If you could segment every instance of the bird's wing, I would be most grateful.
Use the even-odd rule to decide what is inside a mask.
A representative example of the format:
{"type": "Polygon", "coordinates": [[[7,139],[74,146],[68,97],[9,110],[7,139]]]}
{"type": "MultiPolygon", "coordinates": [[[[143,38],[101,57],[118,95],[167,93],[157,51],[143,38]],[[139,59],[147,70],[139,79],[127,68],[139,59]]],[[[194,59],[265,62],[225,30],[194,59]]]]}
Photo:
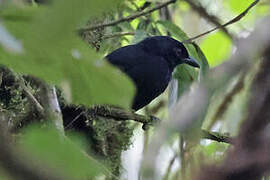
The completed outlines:
{"type": "Polygon", "coordinates": [[[171,78],[172,73],[170,69],[166,60],[162,57],[151,54],[146,52],[138,46],[134,45],[131,45],[118,49],[107,56],[106,55],[106,59],[112,64],[118,67],[130,77],[134,82],[137,88],[137,92],[133,102],[133,109],[137,110],[143,107],[148,104],[165,90],[171,78]]]}
{"type": "Polygon", "coordinates": [[[146,61],[146,62],[142,64],[138,64],[135,66],[129,69],[126,73],[132,78],[135,83],[137,90],[136,95],[133,102],[133,106],[132,108],[136,110],[141,108],[148,104],[155,98],[158,96],[166,89],[171,78],[171,72],[169,69],[168,65],[165,60],[155,58],[152,60],[146,61]],[[155,62],[152,61],[157,61],[155,62]]]}
{"type": "Polygon", "coordinates": [[[171,71],[169,74],[169,68],[167,62],[164,58],[160,56],[156,56],[152,54],[149,54],[139,47],[135,45],[129,45],[131,46],[126,46],[118,49],[114,51],[110,54],[106,56],[106,59],[112,64],[116,66],[126,73],[127,74],[134,80],[136,84],[142,84],[146,83],[149,84],[149,83],[153,84],[153,82],[160,83],[162,80],[162,82],[169,81],[170,79],[171,71]]]}
{"type": "Polygon", "coordinates": [[[110,63],[116,66],[122,70],[122,71],[126,72],[130,69],[136,66],[136,65],[144,63],[146,59],[147,55],[142,49],[135,45],[130,45],[118,49],[114,51],[110,54],[105,57],[110,63]]]}

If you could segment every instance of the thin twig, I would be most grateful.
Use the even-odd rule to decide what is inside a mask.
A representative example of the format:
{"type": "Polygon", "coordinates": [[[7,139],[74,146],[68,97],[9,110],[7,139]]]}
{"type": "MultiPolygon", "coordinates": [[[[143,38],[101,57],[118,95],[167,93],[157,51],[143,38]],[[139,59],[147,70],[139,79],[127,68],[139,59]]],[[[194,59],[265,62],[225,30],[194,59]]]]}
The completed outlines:
{"type": "Polygon", "coordinates": [[[234,143],[234,139],[233,138],[226,135],[215,132],[205,131],[207,130],[201,130],[201,136],[202,138],[211,140],[219,142],[227,143],[232,144],[234,143]]]}
{"type": "Polygon", "coordinates": [[[247,72],[248,71],[244,71],[240,76],[237,82],[231,90],[227,93],[218,107],[217,110],[213,116],[213,118],[211,120],[211,125],[217,121],[219,119],[221,119],[227,110],[229,106],[233,100],[235,96],[241,92],[244,88],[245,83],[245,79],[247,72]]]}
{"type": "Polygon", "coordinates": [[[199,4],[198,5],[191,0],[185,0],[192,8],[193,9],[199,14],[209,21],[213,24],[220,28],[230,39],[234,39],[232,34],[229,33],[227,29],[223,26],[222,25],[219,21],[218,17],[214,16],[215,15],[210,15],[206,10],[206,9],[199,4]]]}
{"type": "Polygon", "coordinates": [[[177,158],[178,156],[179,155],[175,154],[170,161],[166,171],[166,175],[165,173],[163,180],[168,180],[169,178],[169,176],[171,172],[172,166],[177,158]]]}
{"type": "Polygon", "coordinates": [[[42,106],[34,96],[31,91],[25,84],[24,79],[19,75],[15,77],[17,78],[16,79],[19,84],[21,87],[23,91],[23,92],[28,99],[35,108],[40,115],[44,115],[44,108],[42,106]]]}
{"type": "MultiPolygon", "coordinates": [[[[22,89],[24,94],[28,99],[29,101],[40,115],[43,116],[44,114],[44,109],[43,107],[39,102],[34,96],[30,89],[30,88],[25,85],[25,80],[21,77],[22,76],[15,73],[11,70],[9,68],[5,68],[5,72],[6,71],[13,77],[16,82],[22,89]]],[[[2,82],[2,77],[1,80],[2,82]]]]}
{"type": "MultiPolygon", "coordinates": [[[[64,131],[62,115],[56,92],[56,88],[55,87],[45,83],[43,80],[33,77],[32,77],[35,83],[40,90],[39,100],[41,105],[42,105],[43,111],[43,118],[52,122],[59,131],[60,132],[64,135],[64,131]]],[[[19,84],[24,88],[25,92],[27,90],[23,82],[19,84]]],[[[34,95],[32,100],[31,98],[30,101],[34,101],[34,95]]],[[[31,95],[31,93],[27,92],[30,93],[27,95],[31,95]]]]}
{"type": "Polygon", "coordinates": [[[190,43],[196,39],[204,36],[212,32],[221,28],[222,27],[226,27],[241,20],[249,11],[252,8],[261,0],[255,0],[254,2],[250,4],[250,6],[237,16],[232,19],[231,20],[224,24],[220,27],[221,26],[218,26],[210,30],[198,35],[184,41],[182,42],[185,43],[190,43]]]}
{"type": "MultiPolygon", "coordinates": [[[[269,112],[270,104],[270,68],[269,70],[270,62],[270,43],[269,36],[261,31],[260,30],[261,37],[255,38],[264,38],[269,41],[265,44],[262,39],[261,42],[265,48],[258,52],[263,52],[260,59],[261,65],[259,70],[255,77],[251,86],[250,97],[247,109],[246,119],[244,119],[238,136],[235,139],[234,148],[227,152],[226,156],[222,163],[215,163],[206,167],[201,167],[201,173],[197,175],[196,180],[203,180],[214,179],[218,180],[225,179],[236,180],[240,179],[251,180],[259,180],[269,173],[270,165],[270,160],[269,156],[270,152],[270,139],[267,133],[267,127],[269,127],[270,111],[269,112]]],[[[268,32],[269,23],[263,22],[268,26],[265,26],[265,32],[268,32]]],[[[257,41],[252,41],[251,46],[253,48],[257,41]]]]}
{"type": "Polygon", "coordinates": [[[162,108],[166,106],[166,102],[163,100],[162,100],[158,102],[159,103],[154,106],[149,110],[150,112],[150,114],[157,114],[162,108]]]}
{"type": "Polygon", "coordinates": [[[66,125],[64,129],[66,130],[70,128],[73,123],[78,120],[81,115],[83,115],[84,111],[83,111],[79,113],[68,125],[66,125]]]}
{"type": "Polygon", "coordinates": [[[262,2],[261,1],[260,6],[269,6],[270,4],[270,2],[262,2]]]}
{"type": "Polygon", "coordinates": [[[185,179],[186,175],[186,163],[185,152],[185,148],[184,143],[185,145],[185,140],[183,136],[180,133],[179,144],[180,154],[181,168],[178,173],[178,179],[180,176],[181,175],[182,179],[185,179]],[[181,174],[179,174],[180,172],[181,174]]]}
{"type": "Polygon", "coordinates": [[[97,29],[115,25],[123,22],[127,22],[142,16],[144,16],[162,8],[167,6],[176,2],[176,0],[171,0],[166,2],[165,2],[155,6],[155,7],[145,11],[139,12],[134,14],[117,20],[102,24],[100,24],[93,26],[88,27],[79,29],[79,33],[82,33],[87,31],[91,31],[97,29]]]}
{"type": "Polygon", "coordinates": [[[135,32],[118,32],[116,33],[105,35],[102,37],[103,40],[117,37],[131,35],[135,35],[135,32]]]}
{"type": "MultiPolygon", "coordinates": [[[[210,71],[207,75],[204,81],[195,83],[193,91],[186,93],[182,97],[172,110],[171,117],[166,123],[162,123],[160,127],[156,131],[155,135],[152,137],[150,146],[143,160],[144,168],[146,169],[142,174],[142,179],[154,179],[158,178],[154,171],[156,159],[164,142],[168,141],[172,136],[173,132],[186,132],[192,128],[200,122],[202,114],[206,112],[210,97],[217,88],[221,88],[231,80],[240,70],[244,70],[250,67],[258,57],[258,53],[263,51],[270,43],[270,31],[269,33],[270,22],[268,17],[256,26],[255,30],[247,38],[239,40],[236,53],[227,61],[213,71],[210,71]],[[169,129],[171,133],[167,133],[169,129]],[[206,83],[202,83],[207,81],[207,87],[206,83]]],[[[207,176],[208,179],[215,179],[211,177],[207,176]]],[[[250,174],[249,171],[245,171],[246,174],[250,174]]],[[[254,114],[262,119],[260,115],[254,114]]],[[[236,167],[239,163],[235,163],[236,167]]]]}

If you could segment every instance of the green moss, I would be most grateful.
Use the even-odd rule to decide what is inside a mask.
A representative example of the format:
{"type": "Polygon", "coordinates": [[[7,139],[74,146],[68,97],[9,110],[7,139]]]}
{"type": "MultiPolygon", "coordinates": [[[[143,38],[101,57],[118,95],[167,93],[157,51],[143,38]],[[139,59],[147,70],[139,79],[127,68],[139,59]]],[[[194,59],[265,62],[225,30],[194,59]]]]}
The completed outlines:
{"type": "Polygon", "coordinates": [[[87,108],[83,106],[79,107],[75,105],[68,105],[62,108],[63,118],[66,131],[77,132],[83,133],[87,139],[88,143],[88,153],[95,156],[100,160],[112,171],[114,175],[118,176],[120,174],[121,166],[121,153],[125,150],[127,150],[131,143],[131,138],[133,134],[134,126],[128,121],[118,121],[108,118],[97,116],[96,117],[95,108],[87,108]]]}
{"type": "Polygon", "coordinates": [[[17,128],[21,127],[21,124],[22,120],[26,118],[32,110],[32,108],[30,104],[24,94],[22,89],[18,84],[15,79],[18,75],[14,73],[8,69],[2,66],[0,68],[1,79],[0,92],[0,103],[1,115],[4,115],[5,117],[8,129],[12,131],[17,129],[17,128]]]}
{"type": "MultiPolygon", "coordinates": [[[[99,159],[117,176],[120,174],[121,166],[121,153],[130,146],[134,128],[131,125],[129,121],[118,121],[104,117],[96,116],[95,108],[89,108],[82,106],[67,104],[62,94],[60,89],[57,89],[57,93],[62,112],[65,130],[67,132],[71,131],[84,134],[88,142],[88,153],[95,156],[99,159]]],[[[38,114],[35,109],[24,94],[23,90],[19,85],[16,79],[18,75],[6,68],[0,66],[0,74],[2,74],[0,89],[0,115],[5,117],[9,129],[13,132],[18,132],[23,127],[34,122],[43,122],[42,118],[38,114]]],[[[39,88],[41,81],[31,76],[23,76],[26,85],[38,101],[39,103],[42,95],[39,88]]]]}
{"type": "MultiPolygon", "coordinates": [[[[125,150],[127,150],[131,143],[131,141],[130,140],[133,134],[133,127],[131,127],[129,122],[127,121],[116,121],[112,119],[108,119],[103,117],[96,117],[96,118],[91,120],[90,119],[91,123],[88,122],[88,126],[90,127],[93,132],[92,142],[96,143],[91,146],[95,146],[95,150],[99,156],[103,159],[104,163],[108,166],[115,175],[119,175],[121,167],[121,153],[125,150]]],[[[90,118],[93,118],[91,113],[90,118]]]]}

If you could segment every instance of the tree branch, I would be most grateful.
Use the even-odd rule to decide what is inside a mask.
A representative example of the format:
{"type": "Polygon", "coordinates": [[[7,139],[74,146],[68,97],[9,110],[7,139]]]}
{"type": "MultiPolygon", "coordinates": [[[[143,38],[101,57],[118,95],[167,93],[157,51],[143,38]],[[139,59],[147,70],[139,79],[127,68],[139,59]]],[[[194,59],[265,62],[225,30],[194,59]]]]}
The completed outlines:
{"type": "Polygon", "coordinates": [[[204,130],[201,130],[201,137],[205,139],[213,140],[214,141],[221,142],[225,143],[234,144],[234,140],[233,138],[226,135],[225,134],[221,134],[216,132],[212,132],[204,130]]]}
{"type": "Polygon", "coordinates": [[[170,161],[165,174],[163,178],[163,180],[168,180],[169,178],[169,176],[171,172],[172,166],[177,158],[178,156],[179,155],[175,154],[174,155],[170,161]]]}
{"type": "Polygon", "coordinates": [[[237,16],[232,19],[226,23],[220,26],[218,26],[210,30],[198,35],[184,41],[182,42],[185,43],[190,43],[194,40],[198,38],[202,37],[210,33],[223,27],[226,27],[241,20],[249,11],[252,8],[261,0],[255,0],[254,2],[250,4],[248,8],[246,9],[241,13],[237,16]]]}
{"type": "Polygon", "coordinates": [[[130,111],[124,110],[125,109],[109,106],[93,106],[95,107],[91,108],[95,113],[95,115],[101,116],[114,119],[114,120],[118,121],[133,120],[139,122],[143,124],[143,127],[141,127],[145,130],[149,128],[148,127],[152,125],[160,122],[161,120],[153,116],[146,116],[135,113],[130,111]]]}
{"type": "MultiPolygon", "coordinates": [[[[5,67],[1,67],[0,71],[3,73],[8,73],[17,84],[22,88],[23,92],[23,93],[27,98],[31,104],[32,104],[34,108],[39,114],[39,115],[43,116],[44,114],[44,109],[42,105],[40,104],[31,91],[31,89],[25,85],[25,80],[18,74],[14,72],[10,69],[5,67]]],[[[2,82],[2,76],[1,78],[1,84],[2,82]]]]}
{"type": "Polygon", "coordinates": [[[107,119],[112,119],[116,121],[123,121],[132,120],[143,124],[143,129],[145,130],[150,126],[151,126],[160,122],[161,120],[153,116],[143,115],[142,115],[135,113],[132,111],[121,108],[108,105],[98,105],[88,108],[86,108],[82,107],[81,109],[75,117],[69,124],[65,126],[65,129],[68,129],[75,121],[79,120],[81,116],[85,116],[84,112],[88,113],[86,114],[91,114],[91,117],[95,118],[97,116],[104,117],[107,119]]]}
{"type": "Polygon", "coordinates": [[[222,25],[219,21],[218,17],[214,16],[215,15],[210,15],[206,10],[206,9],[199,4],[198,5],[191,0],[185,0],[192,8],[193,9],[199,14],[209,21],[210,22],[220,28],[230,39],[234,39],[232,34],[229,33],[227,29],[223,26],[222,25]]]}
{"type": "Polygon", "coordinates": [[[48,84],[43,83],[41,86],[44,93],[42,99],[42,103],[44,104],[45,110],[45,118],[46,118],[51,121],[57,130],[63,135],[64,135],[64,130],[62,114],[59,104],[57,95],[56,94],[56,89],[55,87],[48,84]]]}
{"type": "Polygon", "coordinates": [[[155,11],[167,6],[176,2],[176,0],[171,0],[160,4],[155,7],[145,11],[139,12],[134,14],[117,20],[102,24],[100,24],[93,26],[83,28],[79,29],[78,30],[79,33],[82,33],[87,31],[91,31],[97,29],[106,27],[111,26],[113,26],[120,23],[130,21],[139,17],[147,15],[155,11]]]}
{"type": "MultiPolygon", "coordinates": [[[[143,129],[147,129],[150,126],[152,126],[161,122],[161,120],[153,116],[146,115],[142,115],[135,113],[131,111],[120,108],[107,105],[99,105],[91,107],[85,110],[79,111],[77,115],[75,117],[70,123],[65,126],[65,129],[69,129],[75,121],[76,122],[82,116],[84,116],[84,112],[87,111],[87,113],[91,113],[93,117],[98,116],[103,117],[117,121],[123,121],[132,120],[143,124],[143,129]]],[[[231,137],[221,134],[204,130],[201,130],[201,138],[203,138],[213,140],[219,142],[232,143],[233,141],[231,137]]]]}
{"type": "MultiPolygon", "coordinates": [[[[170,138],[173,133],[185,132],[194,128],[192,125],[196,125],[200,123],[202,114],[206,112],[210,97],[215,90],[222,87],[230,81],[232,77],[239,73],[240,70],[245,70],[255,63],[258,58],[260,52],[261,52],[270,44],[269,27],[270,25],[268,17],[258,25],[257,25],[253,33],[250,34],[248,38],[242,39],[238,42],[237,51],[231,58],[220,66],[209,72],[203,82],[197,82],[194,86],[194,90],[184,94],[179,101],[171,111],[171,118],[165,123],[161,123],[152,139],[151,143],[143,161],[144,167],[147,171],[142,172],[142,179],[156,179],[154,163],[160,151],[162,144],[170,138]],[[170,129],[170,133],[168,133],[168,129],[170,129]]],[[[209,179],[215,179],[213,178],[208,178],[209,179]]]]}
{"type": "Polygon", "coordinates": [[[233,100],[235,96],[241,92],[244,88],[245,84],[245,78],[247,74],[247,71],[241,73],[239,78],[234,86],[225,96],[220,104],[219,104],[217,109],[212,118],[210,119],[211,123],[209,123],[210,125],[208,126],[209,128],[218,120],[222,118],[225,113],[228,109],[229,106],[233,100]]]}
{"type": "MultiPolygon", "coordinates": [[[[40,89],[39,98],[40,102],[39,103],[37,100],[36,101],[34,95],[30,96],[31,94],[27,88],[24,84],[24,82],[21,82],[20,85],[23,88],[24,92],[27,92],[29,97],[29,101],[37,108],[39,104],[40,103],[40,105],[43,109],[41,116],[43,118],[47,120],[53,124],[58,131],[64,135],[64,132],[62,115],[57,96],[55,87],[50,85],[39,79],[32,76],[32,80],[35,81],[35,85],[40,89]],[[35,102],[35,101],[38,103],[32,103],[32,101],[35,102]]],[[[22,78],[21,81],[25,81],[22,78]]],[[[18,77],[21,78],[23,77],[18,77]]]]}
{"type": "Polygon", "coordinates": [[[40,115],[43,116],[44,114],[44,109],[38,101],[34,96],[31,91],[25,84],[24,79],[20,76],[16,76],[15,74],[15,77],[17,81],[22,88],[25,95],[31,103],[35,108],[40,115]]]}
{"type": "MultiPolygon", "coordinates": [[[[201,173],[197,176],[196,180],[202,180],[215,179],[219,180],[224,179],[236,180],[240,179],[251,180],[258,180],[268,173],[270,168],[270,160],[269,156],[270,152],[270,140],[268,131],[270,115],[269,107],[270,109],[270,68],[269,70],[270,62],[270,43],[263,49],[263,58],[260,59],[262,62],[260,69],[255,78],[251,87],[251,96],[249,100],[246,119],[243,122],[239,134],[235,139],[235,147],[228,152],[226,157],[222,163],[218,165],[214,164],[210,166],[202,168],[201,173]]],[[[268,31],[268,25],[266,31],[268,31]]]]}
{"type": "MultiPolygon", "coordinates": [[[[224,24],[223,24],[205,32],[193,37],[183,41],[183,43],[190,43],[196,39],[200,38],[217,30],[220,29],[224,28],[239,21],[255,6],[260,0],[256,0],[248,6],[244,11],[237,16],[232,19],[224,24]]],[[[136,33],[132,32],[116,32],[118,33],[109,34],[104,36],[103,38],[104,40],[107,39],[122,36],[130,35],[134,35],[136,33]]],[[[100,27],[94,26],[88,27],[91,28],[95,28],[90,30],[89,31],[93,30],[97,28],[104,27],[108,26],[107,25],[103,26],[100,24],[101,25],[100,27]]],[[[123,19],[125,19],[124,17],[123,19]]],[[[119,21],[118,19],[117,21],[119,21]]],[[[120,21],[119,23],[121,23],[120,21]]],[[[81,30],[83,30],[82,28],[81,30]]]]}
{"type": "Polygon", "coordinates": [[[116,33],[105,35],[102,37],[103,40],[117,37],[131,35],[135,35],[135,32],[116,32],[116,33]]]}

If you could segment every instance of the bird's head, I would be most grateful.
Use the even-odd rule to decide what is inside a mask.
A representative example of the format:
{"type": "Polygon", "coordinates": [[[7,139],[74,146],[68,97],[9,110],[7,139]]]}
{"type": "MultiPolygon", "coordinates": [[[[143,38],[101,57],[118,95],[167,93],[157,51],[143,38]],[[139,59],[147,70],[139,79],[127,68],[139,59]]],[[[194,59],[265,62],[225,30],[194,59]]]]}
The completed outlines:
{"type": "Polygon", "coordinates": [[[170,66],[173,68],[180,64],[187,64],[191,66],[199,68],[200,67],[197,61],[189,55],[188,51],[182,43],[168,36],[155,36],[147,38],[141,42],[145,47],[148,52],[151,52],[156,55],[164,57],[170,66]]]}

